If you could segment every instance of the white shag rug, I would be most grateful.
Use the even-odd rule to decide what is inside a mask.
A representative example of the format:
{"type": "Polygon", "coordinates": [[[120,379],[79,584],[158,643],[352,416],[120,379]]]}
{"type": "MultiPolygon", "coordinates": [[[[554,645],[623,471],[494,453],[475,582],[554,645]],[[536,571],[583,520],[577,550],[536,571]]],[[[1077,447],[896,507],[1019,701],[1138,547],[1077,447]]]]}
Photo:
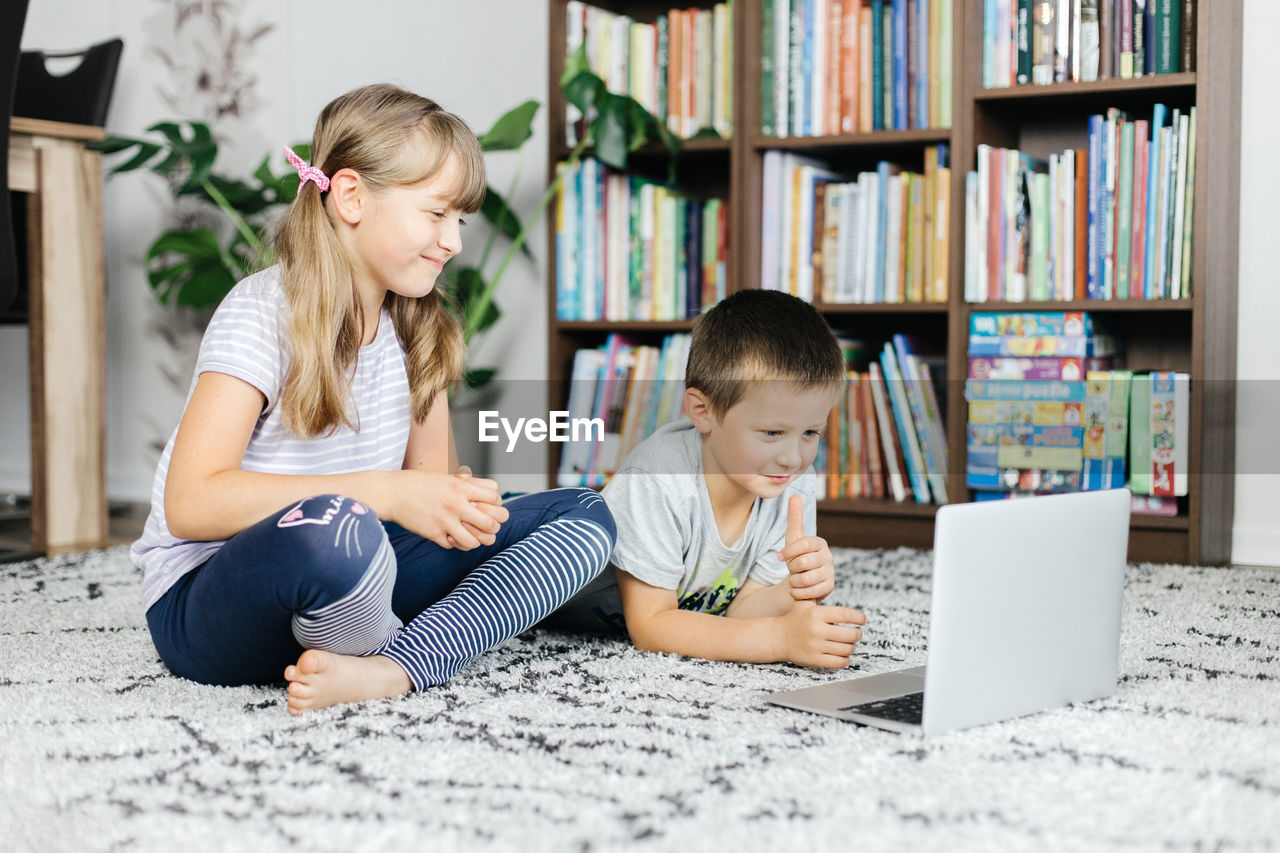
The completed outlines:
{"type": "MultiPolygon", "coordinates": [[[[7,851],[106,850],[535,850],[1055,850],[1064,849],[1267,850],[1280,840],[1280,571],[1137,565],[1127,571],[1120,686],[1111,699],[930,739],[906,737],[764,704],[765,693],[848,676],[785,665],[737,665],[641,653],[620,642],[534,630],[483,656],[448,685],[418,694],[290,718],[283,688],[211,688],[170,676],[154,653],[141,610],[137,576],[122,548],[0,567],[0,849],[7,851]]],[[[930,570],[927,551],[839,551],[835,602],[864,608],[870,621],[856,667],[866,673],[923,662],[930,570]]]]}

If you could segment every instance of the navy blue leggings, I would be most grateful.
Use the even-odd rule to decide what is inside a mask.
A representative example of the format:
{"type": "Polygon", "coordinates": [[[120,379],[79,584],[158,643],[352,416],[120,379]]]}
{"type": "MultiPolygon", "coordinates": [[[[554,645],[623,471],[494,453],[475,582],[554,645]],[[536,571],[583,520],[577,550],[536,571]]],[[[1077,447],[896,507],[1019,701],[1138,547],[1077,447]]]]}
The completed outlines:
{"type": "Polygon", "coordinates": [[[277,683],[306,647],[348,654],[384,654],[404,667],[416,689],[445,682],[468,660],[540,621],[596,576],[607,563],[617,529],[607,508],[596,492],[583,489],[560,489],[519,497],[504,503],[510,514],[493,545],[470,550],[446,549],[393,523],[383,522],[368,507],[339,495],[320,495],[281,510],[230,538],[210,560],[182,577],[146,612],[149,629],[162,660],[175,674],[208,684],[229,685],[277,683]]]}

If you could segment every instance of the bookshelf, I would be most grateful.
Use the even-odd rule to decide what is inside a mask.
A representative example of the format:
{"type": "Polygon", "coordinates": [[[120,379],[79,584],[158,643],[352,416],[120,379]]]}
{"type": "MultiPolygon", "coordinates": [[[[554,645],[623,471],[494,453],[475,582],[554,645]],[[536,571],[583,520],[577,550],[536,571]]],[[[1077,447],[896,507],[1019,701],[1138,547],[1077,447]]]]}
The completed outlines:
{"type": "MultiPolygon", "coordinates": [[[[819,159],[850,175],[888,157],[917,169],[927,146],[948,143],[951,156],[949,287],[946,303],[817,305],[835,328],[865,335],[874,345],[898,330],[932,339],[947,355],[948,494],[965,496],[965,399],[968,321],[971,310],[1087,310],[1125,341],[1128,370],[1179,370],[1191,375],[1190,454],[1191,487],[1176,516],[1133,516],[1129,559],[1217,565],[1230,560],[1234,489],[1235,386],[1242,0],[1198,0],[1193,73],[982,89],[982,0],[954,0],[952,127],[775,139],[761,134],[762,0],[734,0],[733,134],[731,140],[701,140],[686,147],[678,173],[682,186],[726,199],[729,213],[728,290],[760,287],[763,163],[768,150],[785,150],[819,159]],[[964,298],[965,173],[975,166],[978,144],[1020,148],[1040,157],[1067,147],[1084,147],[1085,117],[1112,107],[1147,115],[1156,102],[1179,108],[1197,107],[1198,127],[1194,190],[1192,293],[1191,299],[965,303],[964,298]]],[[[843,498],[819,502],[819,532],[833,544],[863,547],[931,547],[935,506],[843,498]]],[[[609,332],[624,331],[643,343],[656,343],[666,333],[689,330],[692,321],[638,322],[558,321],[553,278],[548,293],[549,409],[564,409],[574,351],[602,344],[609,332]]],[[[567,154],[563,119],[565,104],[557,84],[564,65],[566,0],[549,0],[549,174],[567,154]]],[[[592,5],[652,22],[676,3],[600,1],[592,5]]],[[[640,157],[636,169],[660,175],[664,165],[640,157]]],[[[555,233],[549,228],[548,269],[555,270],[555,233]]],[[[559,458],[552,444],[548,464],[553,483],[559,458]]]]}

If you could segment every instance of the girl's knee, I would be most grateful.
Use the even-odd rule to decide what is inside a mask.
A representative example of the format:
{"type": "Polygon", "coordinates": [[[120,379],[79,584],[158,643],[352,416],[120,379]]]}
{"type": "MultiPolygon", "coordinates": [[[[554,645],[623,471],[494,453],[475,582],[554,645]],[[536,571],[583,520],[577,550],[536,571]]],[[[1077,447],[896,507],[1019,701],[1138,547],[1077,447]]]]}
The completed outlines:
{"type": "Polygon", "coordinates": [[[381,521],[372,509],[346,496],[329,494],[307,498],[282,511],[276,521],[275,526],[290,537],[289,550],[298,566],[316,588],[326,591],[320,594],[340,597],[359,582],[387,538],[381,521]]]}
{"type": "Polygon", "coordinates": [[[611,546],[616,540],[616,523],[605,501],[596,491],[586,488],[573,488],[561,490],[569,493],[565,499],[573,504],[573,508],[565,516],[572,517],[596,523],[606,532],[611,546]]]}

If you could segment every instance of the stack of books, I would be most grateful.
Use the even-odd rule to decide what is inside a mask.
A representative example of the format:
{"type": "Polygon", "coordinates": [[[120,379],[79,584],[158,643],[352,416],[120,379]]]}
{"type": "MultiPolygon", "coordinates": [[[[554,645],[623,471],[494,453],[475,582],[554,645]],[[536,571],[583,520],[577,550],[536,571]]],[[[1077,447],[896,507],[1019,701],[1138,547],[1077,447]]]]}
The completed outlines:
{"type": "Polygon", "coordinates": [[[925,148],[923,174],[906,171],[884,160],[874,172],[865,172],[848,181],[815,160],[784,151],[768,150],[764,157],[762,214],[761,287],[786,291],[809,301],[857,303],[944,302],[948,296],[950,173],[948,146],[940,145],[925,148]]]}
{"type": "Polygon", "coordinates": [[[1113,338],[1095,333],[1091,316],[1078,312],[1012,313],[976,312],[970,315],[969,344],[969,377],[964,391],[968,405],[966,484],[978,492],[977,499],[1007,496],[1011,493],[1046,493],[1081,490],[1084,464],[1086,393],[1085,373],[1110,369],[1119,347],[1113,338]]]}
{"type": "MultiPolygon", "coordinates": [[[[590,6],[577,0],[566,3],[566,42],[569,55],[584,46],[590,68],[613,93],[631,96],[654,116],[665,120],[668,128],[675,136],[690,138],[707,129],[725,139],[731,136],[733,117],[733,8],[730,2],[719,3],[708,9],[671,9],[651,23],[636,21],[630,16],[590,6]]],[[[582,116],[569,104],[566,117],[566,137],[570,145],[576,144],[584,132],[582,116]]]]}
{"type": "Polygon", "coordinates": [[[1192,289],[1193,228],[1196,137],[1196,107],[1187,112],[1155,104],[1151,119],[1134,120],[1116,108],[1088,118],[1088,147],[1052,155],[1047,163],[1016,150],[978,145],[978,170],[968,173],[966,185],[966,301],[995,301],[1190,298],[1192,289]]]}
{"type": "MultiPolygon", "coordinates": [[[[850,370],[845,395],[829,416],[826,439],[814,468],[825,476],[827,498],[867,498],[942,504],[947,502],[948,450],[940,400],[932,373],[934,369],[945,375],[945,362],[916,354],[913,340],[898,333],[867,363],[865,371],[850,370]]],[[[857,343],[843,341],[848,363],[863,361],[857,343]]]]}
{"type": "Polygon", "coordinates": [[[983,0],[983,86],[988,88],[1114,78],[1127,79],[1147,75],[1194,71],[1196,0],[983,0]]]}
{"type": "Polygon", "coordinates": [[[763,0],[761,43],[762,133],[768,136],[815,136],[951,126],[953,0],[763,0]]]}
{"type": "Polygon", "coordinates": [[[659,427],[681,416],[683,385],[690,335],[681,333],[666,336],[659,346],[640,345],[615,332],[598,348],[577,350],[574,359],[568,401],[568,418],[571,423],[584,424],[591,422],[599,425],[576,435],[562,446],[557,482],[560,487],[587,486],[597,488],[604,486],[630,451],[659,427]]]}
{"type": "Polygon", "coordinates": [[[563,179],[556,203],[556,283],[557,317],[562,320],[675,320],[695,316],[725,296],[728,232],[727,207],[721,199],[694,200],[657,183],[610,169],[591,157],[574,164],[560,164],[563,179]]]}

